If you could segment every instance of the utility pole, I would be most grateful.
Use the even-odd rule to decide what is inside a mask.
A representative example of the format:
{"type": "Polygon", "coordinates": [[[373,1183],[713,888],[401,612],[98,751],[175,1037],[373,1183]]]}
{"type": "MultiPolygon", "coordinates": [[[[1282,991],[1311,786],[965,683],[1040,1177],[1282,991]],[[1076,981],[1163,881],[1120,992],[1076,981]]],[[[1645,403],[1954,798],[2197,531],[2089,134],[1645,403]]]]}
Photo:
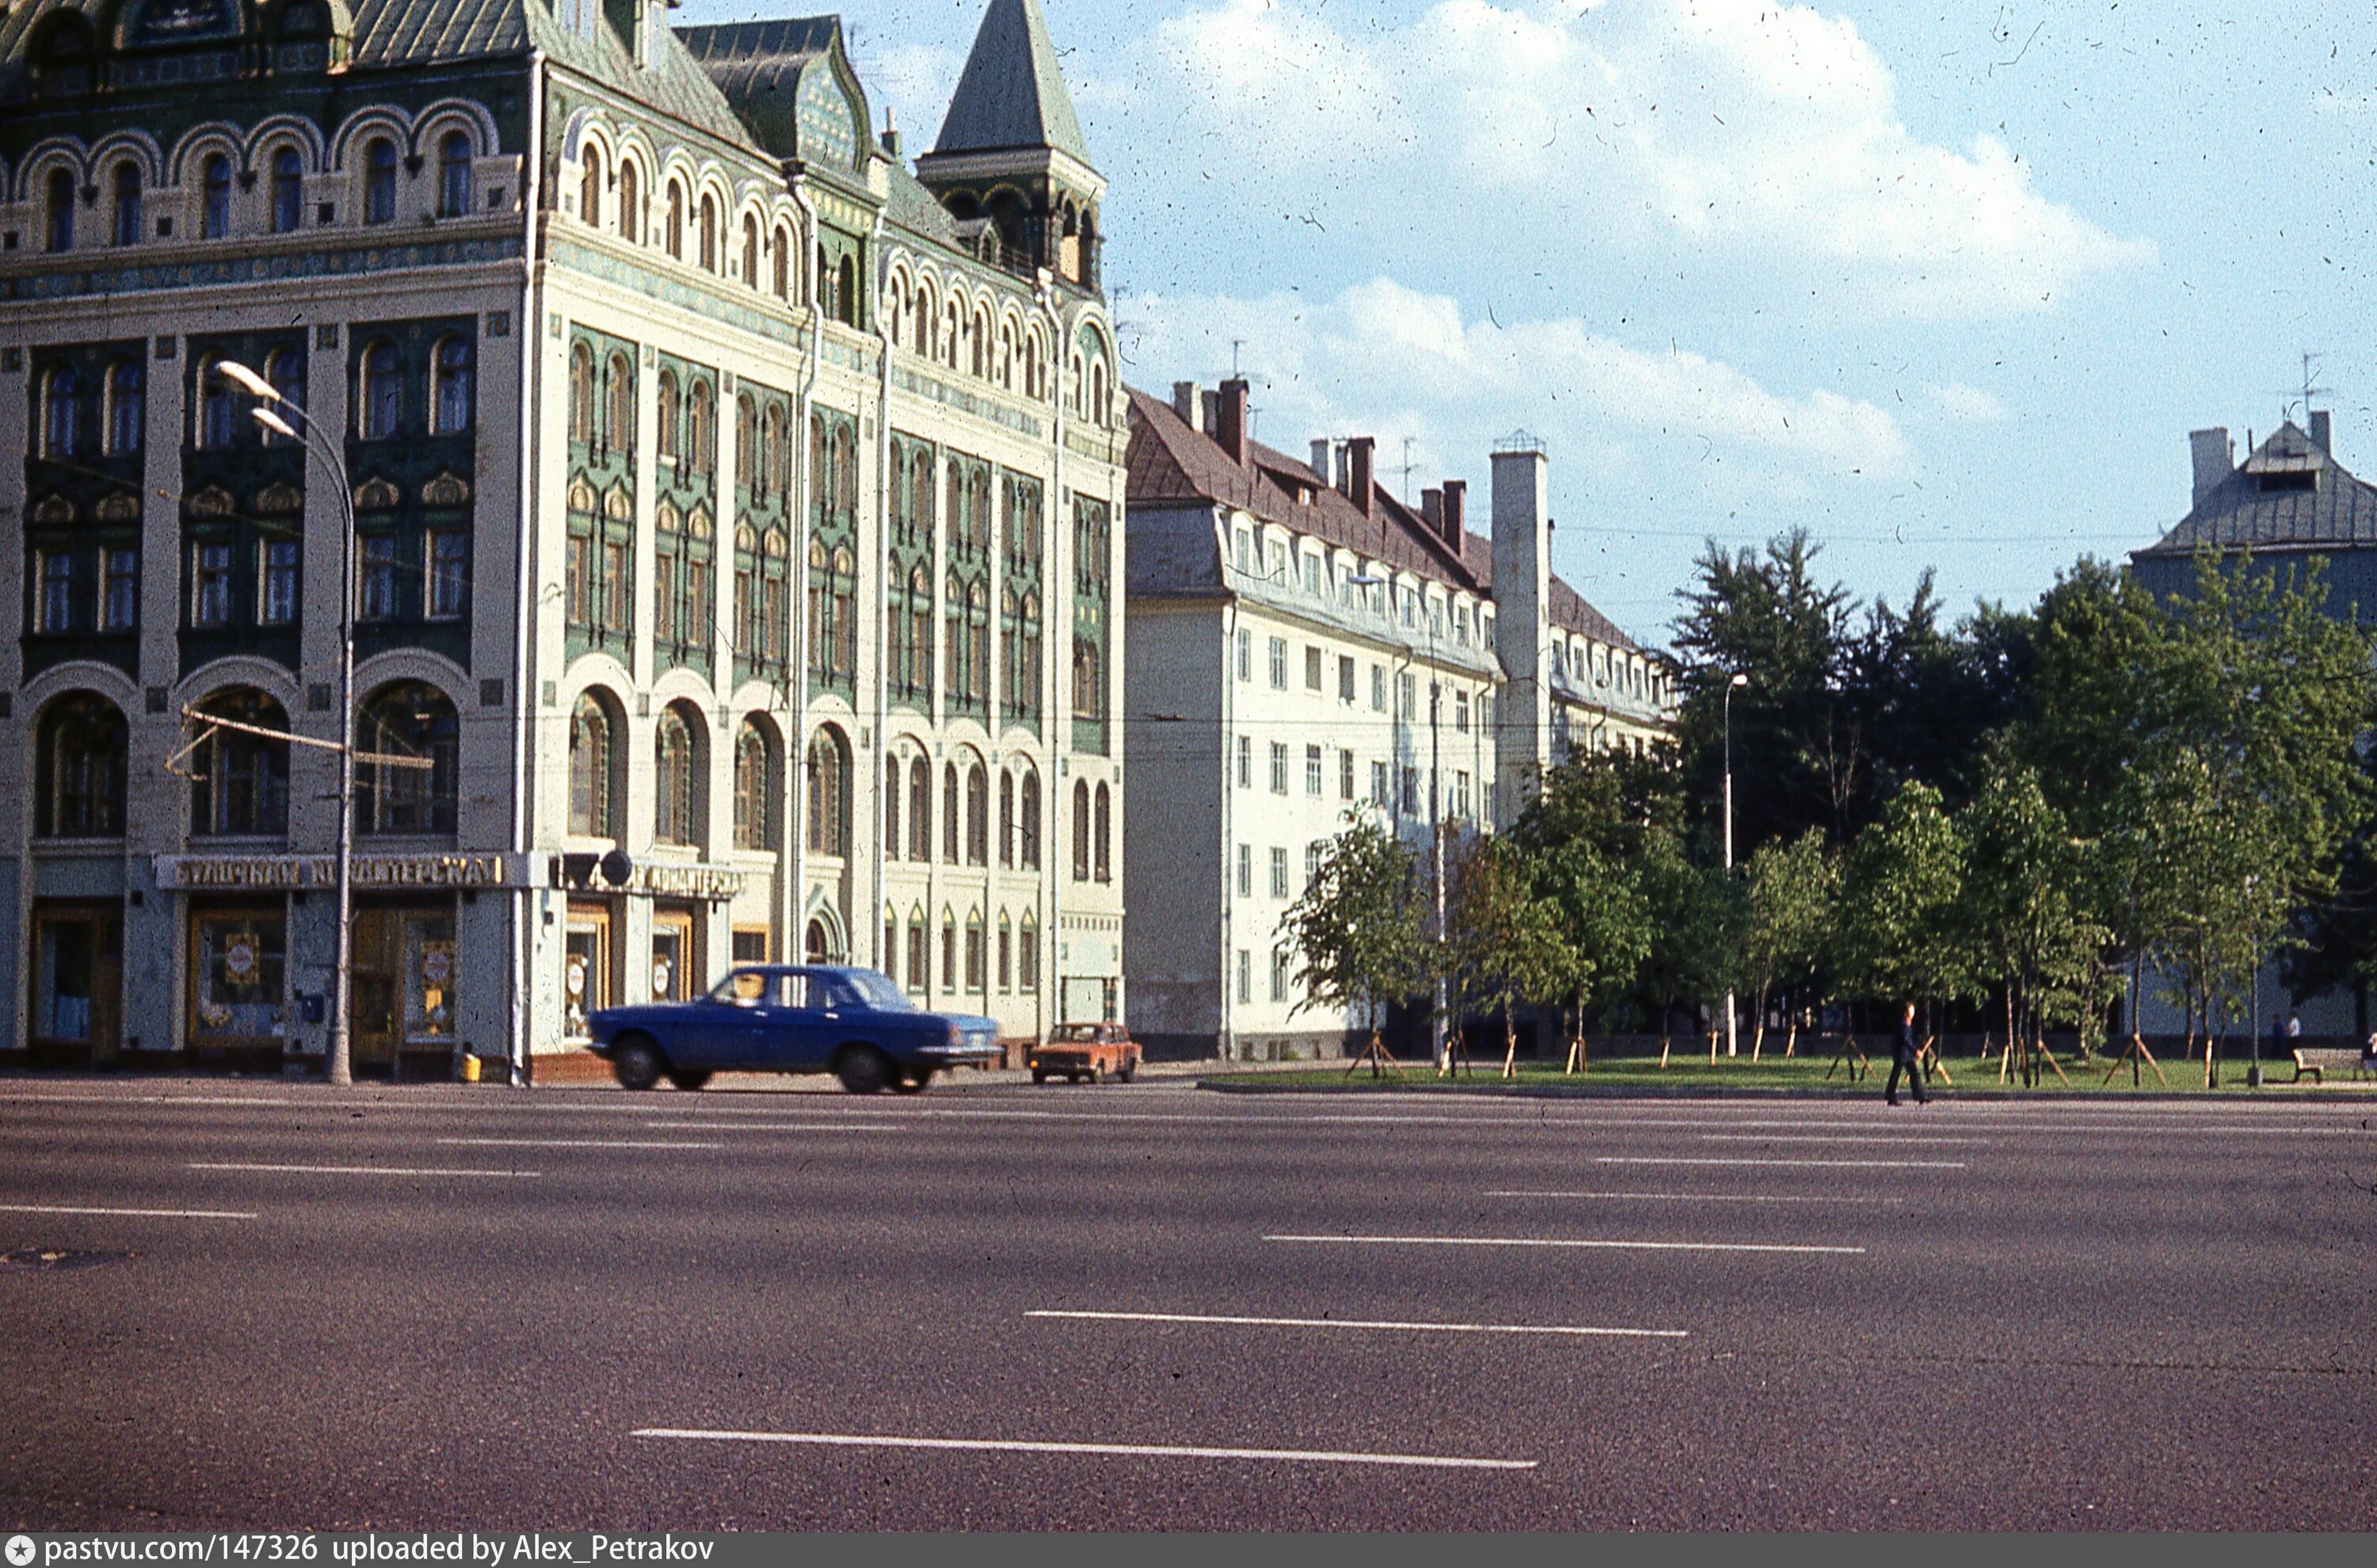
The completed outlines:
{"type": "MultiPolygon", "coordinates": [[[[1728,680],[1724,698],[1724,756],[1723,844],[1724,866],[1729,884],[1734,865],[1734,828],[1733,779],[1730,747],[1730,706],[1734,691],[1750,685],[1747,674],[1736,673],[1728,680]]],[[[1728,983],[1725,1000],[1726,1017],[1726,1054],[1729,1059],[1738,1056],[1735,988],[1728,983]]]]}

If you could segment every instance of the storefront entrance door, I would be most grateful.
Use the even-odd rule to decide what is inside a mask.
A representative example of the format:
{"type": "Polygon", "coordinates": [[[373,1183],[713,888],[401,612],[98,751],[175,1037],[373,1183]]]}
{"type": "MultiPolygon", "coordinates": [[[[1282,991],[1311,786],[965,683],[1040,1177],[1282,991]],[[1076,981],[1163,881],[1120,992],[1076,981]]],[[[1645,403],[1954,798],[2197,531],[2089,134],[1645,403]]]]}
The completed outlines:
{"type": "Polygon", "coordinates": [[[350,1020],[355,1065],[395,1068],[400,1054],[426,1057],[452,1051],[457,961],[453,913],[442,907],[364,907],[356,909],[353,949],[353,1010],[350,1020]]]}
{"type": "Polygon", "coordinates": [[[80,1063],[113,1059],[120,1047],[122,913],[115,905],[36,904],[35,912],[33,1011],[28,1035],[35,1057],[80,1063]]]}
{"type": "Polygon", "coordinates": [[[650,977],[650,1000],[657,1002],[686,1000],[703,987],[696,938],[697,926],[694,915],[688,910],[656,905],[652,917],[652,955],[650,977]]]}
{"type": "Polygon", "coordinates": [[[588,1019],[591,1012],[614,1005],[613,908],[607,904],[572,902],[568,906],[564,964],[565,1032],[569,1038],[582,1039],[588,1036],[588,1019]]]}

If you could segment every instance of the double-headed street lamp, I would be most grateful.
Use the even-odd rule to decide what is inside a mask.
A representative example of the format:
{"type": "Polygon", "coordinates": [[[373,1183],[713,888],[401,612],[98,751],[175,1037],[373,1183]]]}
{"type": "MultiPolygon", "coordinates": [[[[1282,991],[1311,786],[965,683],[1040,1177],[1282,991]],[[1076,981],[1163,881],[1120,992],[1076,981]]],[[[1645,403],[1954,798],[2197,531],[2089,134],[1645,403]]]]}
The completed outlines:
{"type": "Polygon", "coordinates": [[[336,868],[336,950],[325,1073],[328,1083],[343,1085],[352,1082],[351,1003],[352,954],[352,873],[354,830],[354,604],[356,596],[353,501],[343,458],[334,443],[323,437],[302,407],[286,397],[253,369],[233,360],[215,363],[216,373],[258,400],[249,413],[257,425],[301,445],[329,472],[340,496],[342,597],[338,628],[340,654],[338,840],[336,868]]]}
{"type": "MultiPolygon", "coordinates": [[[[1730,736],[1730,707],[1734,692],[1750,685],[1748,674],[1737,672],[1730,676],[1724,692],[1724,728],[1723,834],[1724,868],[1728,874],[1734,868],[1734,816],[1730,736]]],[[[1726,996],[1726,1056],[1738,1056],[1735,990],[1729,983],[1726,996]]]]}

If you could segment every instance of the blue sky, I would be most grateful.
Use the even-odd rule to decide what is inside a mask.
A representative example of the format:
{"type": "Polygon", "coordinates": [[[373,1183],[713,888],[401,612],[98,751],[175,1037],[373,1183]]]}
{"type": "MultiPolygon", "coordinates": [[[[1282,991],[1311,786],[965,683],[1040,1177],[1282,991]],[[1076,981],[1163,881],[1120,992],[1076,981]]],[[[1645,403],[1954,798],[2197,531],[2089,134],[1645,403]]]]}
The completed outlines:
{"type": "MultiPolygon", "coordinates": [[[[1107,196],[1107,280],[1131,381],[1153,390],[1246,368],[1261,440],[1299,454],[1313,437],[1373,435],[1395,486],[1410,440],[1411,489],[1462,476],[1482,492],[1492,442],[1523,428],[1550,451],[1559,569],[1636,636],[1661,641],[1704,539],[1741,545],[1801,523],[1826,545],[1824,563],[1860,593],[1901,600],[1928,564],[1956,611],[1980,597],[2026,603],[2082,552],[2112,555],[2151,542],[2187,509],[2187,431],[2214,424],[2264,436],[2299,398],[2302,352],[2317,352],[2341,461],[2377,474],[2377,325],[2370,276],[2377,218],[2377,8],[2363,4],[1762,5],[1752,0],[1046,0],[1045,8],[1107,196]]],[[[979,0],[855,0],[842,13],[878,114],[895,110],[912,152],[928,146],[981,14],[979,0]]],[[[764,14],[751,0],[690,0],[687,22],[764,14]]]]}

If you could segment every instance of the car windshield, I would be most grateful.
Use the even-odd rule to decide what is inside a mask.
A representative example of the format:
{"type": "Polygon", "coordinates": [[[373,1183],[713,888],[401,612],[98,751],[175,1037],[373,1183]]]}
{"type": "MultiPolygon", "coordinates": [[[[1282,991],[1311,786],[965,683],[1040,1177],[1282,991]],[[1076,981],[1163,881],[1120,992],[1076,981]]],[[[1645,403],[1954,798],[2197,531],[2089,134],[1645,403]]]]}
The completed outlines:
{"type": "Polygon", "coordinates": [[[835,978],[855,993],[865,1004],[880,1011],[914,1011],[914,1006],[895,984],[879,972],[859,969],[843,972],[835,978]]]}
{"type": "Polygon", "coordinates": [[[1051,1040],[1073,1042],[1093,1042],[1098,1037],[1096,1025],[1085,1024],[1067,1024],[1059,1026],[1052,1032],[1051,1040]]]}
{"type": "Polygon", "coordinates": [[[710,993],[711,1001],[744,1007],[758,1007],[770,997],[772,983],[778,979],[764,970],[735,970],[710,993]]]}

